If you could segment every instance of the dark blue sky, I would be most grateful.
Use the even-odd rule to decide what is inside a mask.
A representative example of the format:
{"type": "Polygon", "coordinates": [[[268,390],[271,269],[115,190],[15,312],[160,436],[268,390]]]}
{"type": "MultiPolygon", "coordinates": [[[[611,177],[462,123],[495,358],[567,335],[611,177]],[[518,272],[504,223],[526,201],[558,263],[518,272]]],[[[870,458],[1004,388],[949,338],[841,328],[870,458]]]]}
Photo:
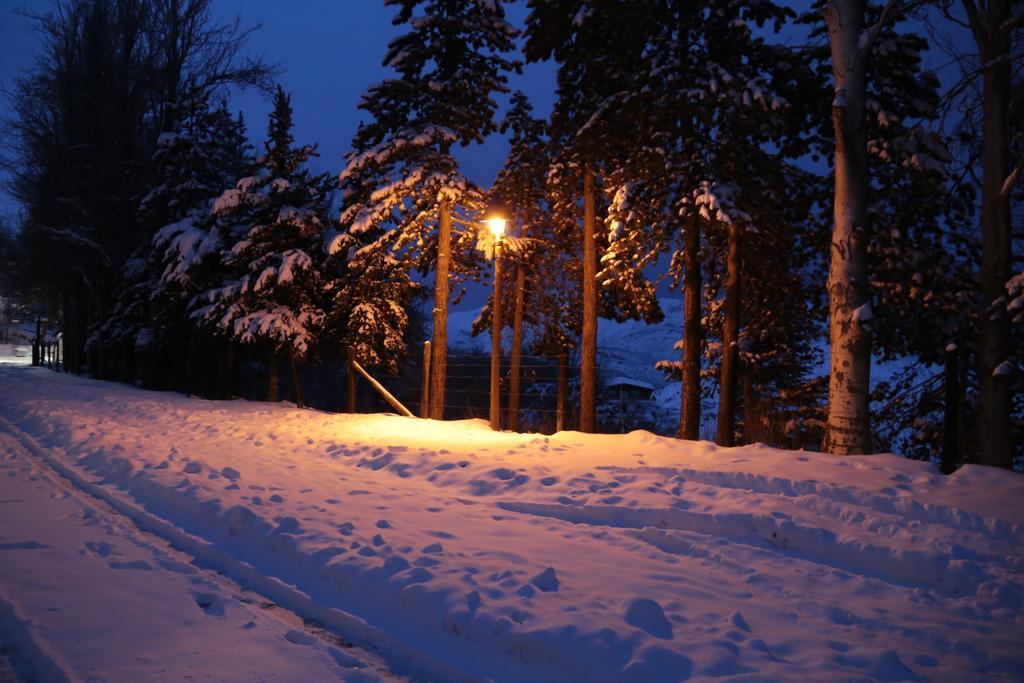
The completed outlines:
{"type": "MultiPolygon", "coordinates": [[[[308,0],[285,2],[278,0],[213,0],[214,15],[219,22],[230,22],[237,13],[246,25],[262,24],[249,40],[252,51],[281,66],[280,82],[292,95],[298,142],[318,142],[321,156],[317,164],[324,170],[340,172],[344,154],[363,114],[356,107],[367,87],[392,74],[381,65],[388,41],[400,31],[390,23],[396,9],[384,6],[380,0],[308,0]]],[[[19,71],[31,65],[37,37],[29,29],[29,23],[14,12],[17,7],[41,10],[51,6],[46,0],[0,0],[0,84],[6,89],[19,71]]],[[[490,186],[508,150],[505,141],[494,135],[484,145],[458,151],[467,177],[484,186],[490,186]]],[[[512,88],[524,90],[533,99],[539,115],[547,116],[554,98],[554,68],[551,64],[528,65],[522,76],[513,75],[512,88]]],[[[263,140],[270,105],[259,93],[252,91],[235,94],[231,106],[244,111],[253,141],[263,140]]],[[[521,26],[526,8],[515,4],[509,8],[511,22],[521,26]]],[[[17,207],[5,196],[0,197],[0,214],[12,215],[17,207]]]]}

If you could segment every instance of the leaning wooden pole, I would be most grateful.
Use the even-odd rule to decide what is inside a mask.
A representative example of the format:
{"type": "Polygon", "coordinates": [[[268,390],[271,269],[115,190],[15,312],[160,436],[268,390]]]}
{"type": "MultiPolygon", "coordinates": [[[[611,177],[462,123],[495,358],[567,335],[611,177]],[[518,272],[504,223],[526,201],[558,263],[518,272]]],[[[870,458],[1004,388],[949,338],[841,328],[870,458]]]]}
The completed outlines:
{"type": "Polygon", "coordinates": [[[375,379],[356,361],[352,359],[352,366],[358,374],[360,374],[400,415],[408,417],[415,417],[410,411],[382,385],[375,379]]]}

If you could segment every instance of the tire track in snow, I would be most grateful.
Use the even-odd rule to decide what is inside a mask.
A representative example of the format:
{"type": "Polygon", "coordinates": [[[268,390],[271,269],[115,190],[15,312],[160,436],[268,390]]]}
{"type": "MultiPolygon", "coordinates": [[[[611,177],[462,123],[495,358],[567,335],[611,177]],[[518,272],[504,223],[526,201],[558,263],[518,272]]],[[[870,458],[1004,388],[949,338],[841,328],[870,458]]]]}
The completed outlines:
{"type": "MultiPolygon", "coordinates": [[[[925,523],[942,525],[955,530],[984,533],[1019,544],[1024,544],[1024,528],[1004,520],[989,518],[947,506],[921,502],[909,497],[884,496],[851,487],[841,487],[809,480],[795,480],[739,471],[698,470],[690,468],[605,466],[597,468],[605,471],[638,474],[658,474],[678,483],[694,482],[716,487],[749,491],[756,493],[778,495],[798,500],[815,498],[867,508],[873,512],[889,514],[925,523]]],[[[821,513],[822,509],[812,506],[810,512],[821,513]]]]}
{"type": "Polygon", "coordinates": [[[235,559],[206,541],[191,535],[166,521],[112,494],[100,485],[91,481],[42,447],[31,436],[0,415],[0,431],[18,445],[27,458],[51,483],[75,496],[91,508],[105,514],[115,514],[131,522],[142,533],[156,536],[189,559],[192,565],[210,570],[223,582],[227,580],[237,585],[236,591],[253,593],[269,601],[261,605],[271,609],[278,607],[295,616],[290,621],[285,613],[281,619],[292,622],[306,633],[295,637],[308,644],[307,638],[319,638],[337,645],[341,642],[358,646],[372,659],[383,660],[392,673],[407,676],[413,679],[462,683],[477,683],[477,679],[432,659],[427,655],[404,644],[356,617],[336,608],[320,605],[303,593],[275,578],[263,575],[247,563],[235,559]]]}
{"type": "Polygon", "coordinates": [[[941,553],[897,548],[842,537],[827,529],[799,524],[789,519],[748,513],[705,513],[669,508],[628,508],[611,505],[574,506],[558,504],[505,501],[496,505],[508,511],[558,519],[576,524],[634,529],[657,528],[694,532],[723,538],[729,542],[769,551],[909,588],[925,587],[953,596],[974,594],[982,583],[990,578],[981,567],[971,562],[958,562],[941,553]]]}

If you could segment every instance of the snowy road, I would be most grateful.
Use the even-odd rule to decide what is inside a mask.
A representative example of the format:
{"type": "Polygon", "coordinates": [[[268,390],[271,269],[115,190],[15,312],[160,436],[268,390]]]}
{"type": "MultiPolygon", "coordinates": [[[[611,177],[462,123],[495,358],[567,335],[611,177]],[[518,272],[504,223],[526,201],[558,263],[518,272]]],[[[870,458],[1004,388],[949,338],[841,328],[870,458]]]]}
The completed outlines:
{"type": "MultiPolygon", "coordinates": [[[[155,581],[127,591],[136,598],[124,620],[165,613],[173,624],[187,618],[224,639],[250,620],[258,624],[232,652],[250,647],[288,656],[309,650],[317,656],[299,663],[346,674],[329,638],[309,641],[297,624],[261,622],[260,599],[326,625],[331,632],[380,654],[392,669],[436,680],[673,682],[737,676],[763,680],[915,680],[963,681],[1024,680],[1024,476],[971,465],[946,478],[929,464],[887,455],[842,458],[752,446],[730,449],[636,433],[619,437],[565,433],[550,437],[491,432],[482,421],[445,423],[378,415],[330,415],[281,405],[204,401],[31,369],[0,366],[0,431],[7,432],[5,468],[15,473],[0,496],[44,505],[94,506],[45,476],[36,462],[57,469],[106,507],[104,521],[64,532],[31,522],[1,531],[0,543],[49,545],[5,549],[0,591],[54,641],[70,638],[107,612],[108,600],[81,606],[81,621],[61,632],[34,580],[72,558],[101,573],[87,585],[111,583],[110,575],[155,581]],[[140,549],[129,539],[154,535],[185,551],[194,574],[162,570],[157,552],[176,552],[151,540],[140,549]],[[254,603],[238,588],[209,588],[223,579],[195,566],[214,567],[260,596],[254,603]],[[196,592],[220,595],[225,614],[212,616],[197,603],[196,592]],[[102,541],[116,546],[106,556],[88,551],[102,541]],[[119,519],[112,542],[103,527],[119,519]],[[111,566],[141,561],[154,569],[111,566]]],[[[374,673],[383,667],[351,648],[334,648],[365,663],[356,674],[374,673]]],[[[152,657],[183,663],[164,651],[172,642],[154,641],[152,657]]],[[[231,671],[211,655],[203,673],[231,671]]],[[[46,520],[74,513],[51,507],[46,520]]]]}
{"type": "Polygon", "coordinates": [[[0,666],[0,681],[21,678],[30,680],[149,681],[213,680],[224,681],[397,681],[379,655],[362,650],[239,586],[153,534],[141,530],[130,519],[84,493],[41,463],[7,425],[0,424],[0,642],[10,668],[0,666]]]}

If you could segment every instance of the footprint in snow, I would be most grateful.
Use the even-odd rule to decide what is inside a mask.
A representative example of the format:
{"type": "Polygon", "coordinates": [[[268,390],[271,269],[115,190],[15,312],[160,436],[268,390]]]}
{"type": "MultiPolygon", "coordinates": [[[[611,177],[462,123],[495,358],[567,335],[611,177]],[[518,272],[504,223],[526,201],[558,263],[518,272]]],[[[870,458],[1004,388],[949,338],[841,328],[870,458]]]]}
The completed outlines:
{"type": "Polygon", "coordinates": [[[225,467],[221,469],[220,474],[224,477],[233,482],[237,481],[240,477],[239,471],[231,467],[225,467]]]}
{"type": "Polygon", "coordinates": [[[653,600],[646,598],[635,598],[627,602],[624,618],[627,623],[657,638],[668,640],[673,638],[672,626],[666,617],[660,604],[653,600]]]}
{"type": "Polygon", "coordinates": [[[107,564],[113,569],[119,570],[132,569],[146,571],[154,570],[156,568],[144,560],[135,560],[137,561],[117,562],[113,561],[107,564]]]}
{"type": "Polygon", "coordinates": [[[557,592],[559,588],[559,580],[553,567],[549,567],[532,578],[530,582],[540,590],[544,592],[557,592]]]}
{"type": "Polygon", "coordinates": [[[224,617],[225,613],[225,609],[224,600],[218,595],[214,593],[205,592],[193,593],[196,603],[203,612],[210,616],[219,617],[224,617]]]}
{"type": "Polygon", "coordinates": [[[101,542],[88,541],[83,544],[83,549],[78,550],[80,554],[90,554],[98,557],[105,558],[111,555],[117,555],[121,554],[114,550],[115,546],[107,542],[99,541],[101,542]]]}

